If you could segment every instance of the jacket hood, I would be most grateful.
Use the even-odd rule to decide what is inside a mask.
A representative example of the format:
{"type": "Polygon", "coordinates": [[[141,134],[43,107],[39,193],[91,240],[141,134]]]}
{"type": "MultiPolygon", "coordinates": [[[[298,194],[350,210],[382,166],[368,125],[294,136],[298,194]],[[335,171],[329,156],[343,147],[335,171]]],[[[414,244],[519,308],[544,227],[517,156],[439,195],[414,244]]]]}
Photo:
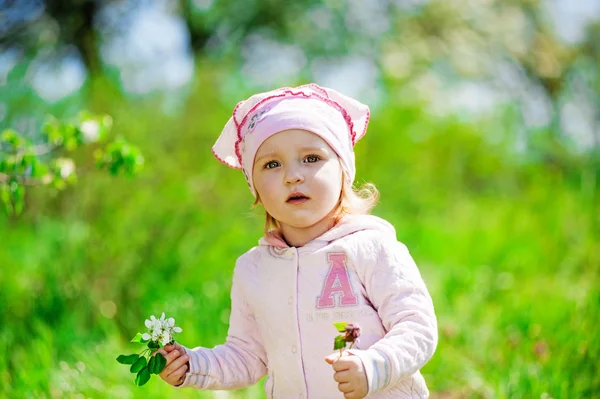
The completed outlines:
{"type": "MultiPolygon", "coordinates": [[[[370,215],[346,215],[332,228],[305,245],[310,245],[311,242],[320,241],[331,242],[359,231],[366,230],[375,230],[392,237],[396,238],[396,232],[393,226],[388,222],[376,216],[370,215]]],[[[266,246],[270,246],[282,248],[288,248],[289,246],[283,238],[280,231],[276,230],[272,230],[259,240],[259,245],[266,246]]]]}

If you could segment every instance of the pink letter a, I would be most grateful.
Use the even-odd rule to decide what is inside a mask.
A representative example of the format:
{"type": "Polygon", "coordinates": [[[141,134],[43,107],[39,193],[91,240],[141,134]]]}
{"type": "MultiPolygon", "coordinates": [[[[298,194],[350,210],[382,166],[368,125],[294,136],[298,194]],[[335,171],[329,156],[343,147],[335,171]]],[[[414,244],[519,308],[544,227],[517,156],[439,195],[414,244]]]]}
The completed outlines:
{"type": "Polygon", "coordinates": [[[340,306],[349,306],[358,304],[358,300],[353,291],[349,279],[347,268],[345,263],[346,259],[346,255],[343,253],[330,253],[328,256],[328,260],[331,266],[325,281],[321,295],[317,299],[317,309],[324,308],[330,308],[334,307],[334,299],[333,294],[337,292],[341,292],[340,306]],[[340,283],[336,286],[336,281],[340,283]]]}

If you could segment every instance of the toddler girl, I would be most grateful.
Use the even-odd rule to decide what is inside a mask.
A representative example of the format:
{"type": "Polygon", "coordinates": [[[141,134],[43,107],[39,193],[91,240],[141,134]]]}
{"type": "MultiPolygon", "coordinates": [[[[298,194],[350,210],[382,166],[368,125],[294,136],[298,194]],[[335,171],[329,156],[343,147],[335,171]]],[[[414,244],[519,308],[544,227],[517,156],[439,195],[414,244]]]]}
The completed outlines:
{"type": "Polygon", "coordinates": [[[265,235],[256,246],[238,258],[233,275],[230,324],[226,342],[211,349],[200,347],[189,349],[176,343],[160,350],[169,363],[159,376],[174,386],[216,390],[247,387],[267,375],[264,387],[268,398],[401,398],[428,397],[428,391],[419,370],[433,355],[437,342],[437,325],[432,301],[418,270],[406,247],[397,241],[394,228],[387,222],[368,213],[376,201],[376,190],[371,186],[357,192],[351,187],[355,176],[354,144],[365,135],[370,113],[367,106],[334,90],[311,84],[257,94],[238,104],[213,148],[214,155],[228,166],[242,170],[252,193],[267,212],[265,235]],[[339,334],[332,323],[341,321],[361,325],[362,333],[358,342],[341,356],[333,351],[334,337],[339,334]]]}

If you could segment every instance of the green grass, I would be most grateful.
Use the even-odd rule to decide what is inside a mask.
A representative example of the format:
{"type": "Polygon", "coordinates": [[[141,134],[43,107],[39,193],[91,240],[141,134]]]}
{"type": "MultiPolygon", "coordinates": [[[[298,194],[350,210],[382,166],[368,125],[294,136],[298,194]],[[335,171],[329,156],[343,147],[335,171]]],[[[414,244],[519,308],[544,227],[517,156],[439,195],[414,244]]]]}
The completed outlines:
{"type": "MultiPolygon", "coordinates": [[[[262,384],[232,394],[173,389],[155,377],[145,386],[137,389],[126,367],[115,362],[116,356],[136,349],[128,341],[143,327],[143,319],[163,311],[176,318],[183,331],[178,340],[186,346],[221,344],[227,332],[230,281],[235,259],[258,241],[264,224],[259,211],[250,211],[252,199],[241,174],[217,163],[209,151],[233,104],[221,104],[208,83],[194,93],[179,117],[157,116],[154,103],[110,101],[109,94],[98,93],[90,106],[114,115],[115,129],[140,146],[147,157],[147,168],[138,178],[112,178],[94,173],[81,177],[78,185],[58,194],[49,189],[30,189],[25,214],[16,221],[0,215],[0,354],[0,398],[111,398],[216,397],[263,398],[262,384]]],[[[563,156],[559,164],[511,151],[508,120],[504,140],[493,145],[484,139],[485,127],[431,118],[416,108],[389,108],[374,115],[368,134],[357,146],[358,180],[375,182],[383,197],[374,213],[391,221],[419,265],[434,300],[439,321],[440,343],[435,356],[422,370],[434,398],[588,398],[600,396],[600,380],[596,369],[600,359],[600,340],[595,332],[600,321],[600,227],[597,166],[583,157],[563,156]]],[[[199,76],[206,83],[211,73],[199,76]]]]}

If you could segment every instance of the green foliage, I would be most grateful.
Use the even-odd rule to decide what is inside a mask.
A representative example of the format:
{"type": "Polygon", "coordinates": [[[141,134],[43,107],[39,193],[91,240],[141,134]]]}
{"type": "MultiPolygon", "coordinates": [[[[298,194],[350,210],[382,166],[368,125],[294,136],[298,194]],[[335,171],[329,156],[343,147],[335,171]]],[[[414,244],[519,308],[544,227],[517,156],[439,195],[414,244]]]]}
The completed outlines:
{"type": "Polygon", "coordinates": [[[139,359],[140,355],[138,354],[132,354],[130,355],[120,355],[117,357],[117,361],[122,364],[127,364],[131,365],[133,364],[139,359]]]}
{"type": "Polygon", "coordinates": [[[155,374],[159,374],[163,370],[166,365],[167,360],[166,359],[161,353],[157,353],[153,356],[151,356],[148,366],[150,373],[155,374]]]}
{"type": "Polygon", "coordinates": [[[147,361],[146,357],[142,356],[141,356],[131,365],[130,370],[131,373],[137,373],[141,370],[146,367],[147,363],[147,361]]]}
{"type": "Polygon", "coordinates": [[[137,386],[141,386],[145,384],[149,381],[151,375],[150,374],[148,367],[143,367],[137,374],[135,379],[135,383],[137,386]]]}
{"type": "Polygon", "coordinates": [[[121,171],[122,171],[126,174],[132,175],[140,171],[144,163],[144,159],[139,149],[130,144],[121,137],[108,145],[104,151],[100,150],[95,151],[96,163],[99,168],[106,168],[111,174],[116,175],[121,171]]]}
{"type": "Polygon", "coordinates": [[[148,340],[144,340],[142,337],[142,333],[140,333],[138,332],[130,342],[135,343],[146,343],[150,341],[148,340]]]}
{"type": "MultiPolygon", "coordinates": [[[[250,204],[253,200],[240,172],[223,167],[209,151],[235,103],[222,105],[211,82],[221,81],[216,65],[204,65],[196,80],[206,83],[191,94],[181,114],[168,118],[157,113],[157,102],[122,102],[103,92],[101,98],[120,133],[138,145],[150,161],[135,180],[114,179],[95,169],[73,189],[28,191],[28,203],[17,223],[0,214],[0,316],[0,351],[10,355],[0,357],[0,397],[164,398],[175,395],[175,390],[157,378],[144,389],[132,387],[132,376],[114,359],[116,353],[130,353],[130,340],[149,311],[175,314],[184,329],[181,345],[211,347],[225,341],[230,304],[229,293],[235,258],[257,243],[263,228],[262,212],[251,218],[250,204]]],[[[439,323],[440,341],[435,355],[422,371],[433,396],[495,398],[534,397],[573,398],[595,397],[600,390],[596,367],[600,358],[600,342],[593,333],[600,322],[599,181],[600,163],[590,156],[557,151],[549,158],[513,150],[513,122],[506,115],[490,121],[463,122],[432,117],[420,108],[390,104],[372,115],[368,134],[356,145],[358,181],[374,181],[382,195],[374,213],[389,220],[415,259],[432,295],[439,323]],[[490,131],[499,131],[502,140],[487,140],[490,131]]],[[[231,393],[231,398],[265,398],[261,383],[231,393]]],[[[212,398],[214,393],[180,389],[177,398],[212,398]]]]}
{"type": "Polygon", "coordinates": [[[347,322],[335,322],[333,323],[335,327],[338,332],[343,333],[345,332],[345,329],[348,324],[347,322]]]}
{"type": "Polygon", "coordinates": [[[41,129],[39,139],[34,142],[13,129],[6,129],[0,133],[0,199],[8,215],[20,215],[24,209],[25,199],[25,187],[39,185],[52,187],[61,190],[77,182],[76,166],[73,159],[75,150],[85,146],[95,146],[94,155],[97,168],[108,170],[113,176],[121,172],[127,175],[132,175],[140,171],[144,163],[144,159],[139,149],[120,137],[110,140],[108,139],[112,124],[112,118],[108,116],[95,116],[85,111],[80,113],[75,122],[65,122],[49,116],[41,129]],[[105,148],[98,147],[98,143],[105,143],[105,148]]]}
{"type": "Polygon", "coordinates": [[[148,362],[148,369],[151,374],[156,374],[160,373],[161,370],[156,373],[154,372],[156,367],[156,363],[157,355],[153,356],[151,356],[148,362]]]}
{"type": "Polygon", "coordinates": [[[342,349],[346,347],[346,343],[344,339],[344,336],[340,335],[334,337],[334,345],[333,349],[336,350],[342,349]]]}

